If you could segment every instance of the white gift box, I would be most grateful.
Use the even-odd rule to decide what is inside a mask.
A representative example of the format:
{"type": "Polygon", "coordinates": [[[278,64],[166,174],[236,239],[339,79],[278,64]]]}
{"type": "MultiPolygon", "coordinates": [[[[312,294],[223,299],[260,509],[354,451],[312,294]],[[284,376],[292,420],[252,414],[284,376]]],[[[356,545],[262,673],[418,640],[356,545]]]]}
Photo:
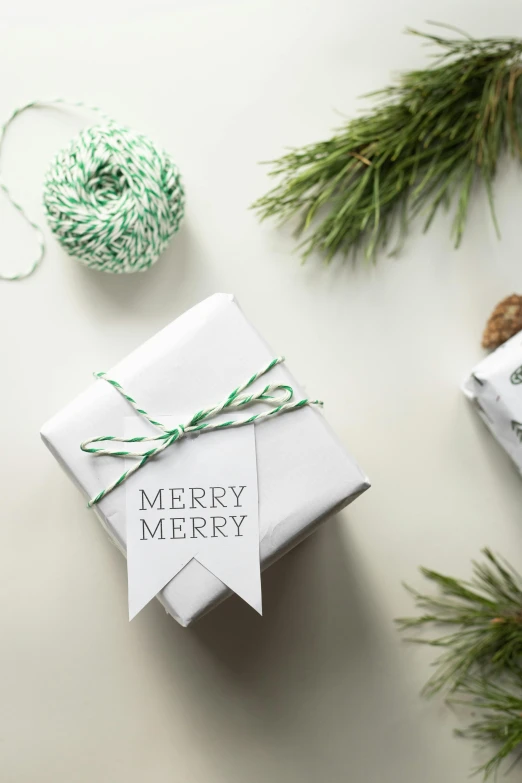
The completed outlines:
{"type": "MultiPolygon", "coordinates": [[[[187,420],[200,408],[216,403],[275,356],[245,317],[232,295],[215,294],[188,311],[129,355],[108,373],[150,413],[187,420]]],[[[309,534],[329,515],[341,509],[369,487],[368,479],[340,444],[317,408],[306,407],[255,425],[257,461],[261,568],[267,567],[309,534]]],[[[87,498],[95,496],[121,473],[121,462],[110,457],[95,457],[80,450],[80,443],[96,435],[124,432],[124,419],[134,412],[125,399],[107,383],[96,381],[41,429],[41,435],[46,445],[87,498]]],[[[156,595],[164,607],[183,627],[188,625],[230,594],[230,590],[196,560],[192,560],[156,595]]],[[[122,484],[93,507],[110,537],[124,554],[126,545],[125,488],[122,484]]],[[[261,382],[284,383],[293,387],[297,397],[305,395],[284,365],[279,365],[261,382]]],[[[155,470],[153,459],[142,470],[155,470]]]]}
{"type": "Polygon", "coordinates": [[[475,367],[463,386],[463,391],[472,402],[483,420],[494,436],[514,461],[519,471],[522,472],[522,331],[513,337],[490,354],[475,367]]]}

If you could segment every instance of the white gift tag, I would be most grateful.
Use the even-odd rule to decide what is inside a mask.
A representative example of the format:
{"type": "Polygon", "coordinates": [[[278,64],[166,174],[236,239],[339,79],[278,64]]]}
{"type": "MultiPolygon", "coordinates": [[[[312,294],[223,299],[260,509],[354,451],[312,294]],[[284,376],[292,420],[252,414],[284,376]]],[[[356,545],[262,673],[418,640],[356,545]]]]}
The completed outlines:
{"type": "MultiPolygon", "coordinates": [[[[257,468],[255,446],[255,429],[253,425],[230,429],[226,429],[183,438],[153,459],[126,482],[126,516],[129,616],[131,620],[193,557],[261,614],[257,468]]],[[[138,433],[136,417],[125,417],[125,437],[150,433],[145,429],[138,433]]],[[[176,426],[176,419],[162,416],[162,422],[168,427],[176,426]]]]}

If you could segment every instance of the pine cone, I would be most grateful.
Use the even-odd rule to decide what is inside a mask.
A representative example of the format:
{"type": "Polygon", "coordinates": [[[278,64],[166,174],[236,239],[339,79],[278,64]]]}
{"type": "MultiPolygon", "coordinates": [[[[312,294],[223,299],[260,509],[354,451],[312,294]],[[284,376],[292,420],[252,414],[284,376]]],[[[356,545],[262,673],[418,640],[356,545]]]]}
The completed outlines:
{"type": "Polygon", "coordinates": [[[504,299],[496,306],[488,320],[482,339],[482,347],[486,349],[495,349],[517,333],[522,330],[522,296],[516,294],[512,294],[504,299]]]}

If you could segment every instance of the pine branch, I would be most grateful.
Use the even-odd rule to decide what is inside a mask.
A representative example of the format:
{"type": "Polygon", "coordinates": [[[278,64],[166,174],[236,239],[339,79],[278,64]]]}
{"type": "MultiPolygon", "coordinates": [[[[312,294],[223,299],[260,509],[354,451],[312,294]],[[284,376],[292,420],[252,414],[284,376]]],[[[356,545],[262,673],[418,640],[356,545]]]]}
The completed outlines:
{"type": "Polygon", "coordinates": [[[475,771],[484,773],[485,779],[496,773],[502,762],[513,755],[515,764],[519,759],[522,747],[522,681],[520,677],[510,677],[502,686],[483,678],[469,678],[459,686],[456,696],[450,701],[481,711],[480,717],[464,731],[457,731],[458,735],[476,740],[482,745],[492,743],[496,749],[492,757],[475,771]]]}
{"type": "Polygon", "coordinates": [[[429,639],[415,638],[409,640],[443,649],[443,653],[435,662],[436,671],[423,690],[428,696],[446,687],[450,692],[449,701],[471,708],[476,718],[465,731],[457,731],[458,735],[478,740],[482,745],[492,743],[495,749],[490,759],[477,770],[487,778],[495,772],[503,761],[513,755],[516,763],[522,751],[522,577],[507,562],[484,549],[485,562],[473,562],[472,578],[468,581],[456,579],[427,569],[421,569],[422,574],[438,589],[436,595],[426,595],[407,588],[414,597],[416,606],[420,611],[419,616],[397,619],[400,630],[419,629],[435,630],[444,626],[449,627],[449,632],[429,639]]]}
{"type": "Polygon", "coordinates": [[[486,559],[485,563],[473,562],[473,575],[470,581],[455,579],[427,569],[421,569],[421,573],[438,588],[438,595],[426,595],[406,587],[413,596],[420,615],[409,618],[401,618],[396,621],[400,630],[427,628],[431,629],[446,626],[451,629],[448,633],[429,639],[415,637],[408,640],[440,648],[444,650],[434,663],[436,670],[423,690],[428,696],[446,687],[455,690],[461,688],[468,676],[480,673],[485,676],[507,671],[522,677],[522,577],[505,562],[486,549],[482,551],[486,559]]]}
{"type": "Polygon", "coordinates": [[[470,197],[476,181],[481,179],[486,189],[495,226],[492,186],[499,158],[507,150],[520,159],[522,152],[522,41],[518,39],[473,39],[468,36],[452,39],[408,30],[440,49],[429,68],[405,73],[396,84],[372,95],[378,103],[373,110],[350,121],[330,139],[293,150],[272,163],[271,175],[280,179],[279,184],[253,205],[262,219],[276,217],[282,222],[298,216],[297,234],[304,237],[301,247],[305,258],[315,250],[321,251],[329,262],[337,253],[350,254],[362,249],[367,259],[372,259],[394,239],[392,254],[399,250],[413,216],[424,213],[426,231],[441,206],[455,204],[452,232],[456,247],[460,244],[464,230],[470,197]]]}

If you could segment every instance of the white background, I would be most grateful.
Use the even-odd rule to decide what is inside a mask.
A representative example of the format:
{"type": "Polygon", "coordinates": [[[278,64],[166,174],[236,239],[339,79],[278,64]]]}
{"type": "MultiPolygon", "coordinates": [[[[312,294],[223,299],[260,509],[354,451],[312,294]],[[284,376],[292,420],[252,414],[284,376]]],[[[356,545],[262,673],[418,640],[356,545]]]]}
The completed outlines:
{"type": "MultiPolygon", "coordinates": [[[[430,652],[400,643],[392,619],[413,609],[400,581],[420,585],[419,564],[466,576],[482,545],[492,546],[522,568],[521,482],[513,467],[463,398],[458,385],[481,355],[480,336],[487,317],[498,299],[522,287],[521,251],[522,177],[513,163],[501,167],[496,192],[503,241],[497,242],[482,192],[474,199],[462,248],[454,252],[449,236],[449,217],[439,217],[426,237],[416,227],[399,260],[324,268],[316,257],[301,267],[290,231],[259,223],[247,206],[267,188],[266,170],[256,162],[278,155],[284,147],[320,139],[361,108],[360,95],[385,85],[393,73],[425,64],[427,51],[402,29],[433,19],[456,24],[479,36],[522,35],[522,5],[514,0],[267,0],[158,3],[86,3],[26,2],[0,12],[1,118],[28,99],[61,96],[92,102],[171,149],[183,172],[187,193],[187,219],[163,260],[145,275],[122,278],[89,272],[65,256],[51,237],[44,267],[28,281],[0,286],[2,451],[2,519],[0,527],[0,777],[4,783],[174,783],[317,783],[460,783],[481,757],[470,744],[451,735],[463,719],[438,701],[423,702],[417,694],[429,673],[430,652]],[[356,504],[269,571],[264,581],[264,618],[234,597],[190,630],[182,629],[154,602],[130,625],[127,620],[125,563],[39,440],[39,426],[89,383],[91,370],[104,370],[183,310],[217,290],[234,292],[248,315],[311,393],[326,400],[325,414],[371,478],[374,486],[356,504]]],[[[50,156],[90,119],[43,110],[21,117],[7,137],[0,166],[7,181],[35,218],[42,218],[41,183],[50,156]]],[[[0,205],[0,263],[5,270],[25,264],[35,251],[34,239],[15,212],[0,205]]]]}

